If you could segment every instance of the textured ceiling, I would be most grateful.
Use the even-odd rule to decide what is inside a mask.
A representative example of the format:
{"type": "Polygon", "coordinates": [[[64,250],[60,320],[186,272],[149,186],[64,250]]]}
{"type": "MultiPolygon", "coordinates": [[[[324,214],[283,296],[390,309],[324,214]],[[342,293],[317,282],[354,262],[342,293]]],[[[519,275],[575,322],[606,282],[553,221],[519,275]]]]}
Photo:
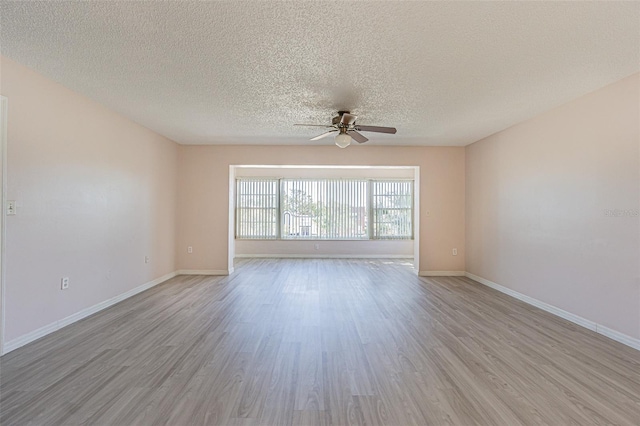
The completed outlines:
{"type": "MultiPolygon", "coordinates": [[[[347,109],[358,115],[360,124],[397,126],[397,136],[368,133],[372,144],[465,145],[640,70],[640,2],[292,2],[14,2],[0,1],[1,21],[0,44],[3,54],[183,144],[275,144],[302,143],[321,131],[291,126],[294,122],[327,123],[338,109],[347,109]]],[[[316,143],[332,144],[331,138],[316,143]]]]}

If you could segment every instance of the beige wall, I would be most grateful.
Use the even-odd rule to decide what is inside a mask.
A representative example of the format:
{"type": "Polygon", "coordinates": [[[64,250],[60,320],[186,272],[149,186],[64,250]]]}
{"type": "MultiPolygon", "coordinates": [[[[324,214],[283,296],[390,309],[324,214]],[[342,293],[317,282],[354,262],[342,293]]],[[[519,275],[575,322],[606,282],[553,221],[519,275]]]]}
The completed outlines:
{"type": "Polygon", "coordinates": [[[623,80],[469,146],[466,150],[466,215],[467,271],[514,290],[635,338],[640,338],[640,217],[632,215],[640,208],[640,73],[623,80]],[[606,209],[631,210],[626,217],[609,217],[604,214],[606,209]]]}
{"type": "Polygon", "coordinates": [[[463,271],[465,262],[464,237],[464,169],[465,157],[464,148],[454,147],[427,147],[351,146],[344,150],[330,146],[181,146],[179,156],[179,195],[177,261],[179,269],[196,270],[228,270],[229,165],[363,165],[386,166],[420,166],[420,208],[422,215],[420,226],[420,271],[463,271]],[[193,254],[187,254],[187,246],[193,246],[193,254]],[[452,256],[452,248],[458,248],[458,256],[452,256]]]}
{"type": "Polygon", "coordinates": [[[175,219],[178,145],[6,58],[1,58],[1,93],[8,98],[8,199],[18,201],[17,216],[7,216],[6,255],[6,342],[106,300],[175,270],[175,219]],[[60,291],[60,278],[70,276],[70,289],[60,291]],[[144,255],[150,256],[150,264],[144,264],[144,255]]]}

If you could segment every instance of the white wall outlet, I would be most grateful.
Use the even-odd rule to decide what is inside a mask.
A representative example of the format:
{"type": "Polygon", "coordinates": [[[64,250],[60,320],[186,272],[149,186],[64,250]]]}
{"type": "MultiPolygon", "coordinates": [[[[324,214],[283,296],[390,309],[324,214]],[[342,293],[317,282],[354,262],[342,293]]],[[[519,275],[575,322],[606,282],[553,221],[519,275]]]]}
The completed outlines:
{"type": "Polygon", "coordinates": [[[69,288],[69,277],[63,277],[61,280],[61,290],[65,290],[69,288]]]}
{"type": "Polygon", "coordinates": [[[150,258],[149,256],[145,256],[144,259],[144,263],[147,264],[150,262],[150,258]]]}
{"type": "Polygon", "coordinates": [[[319,244],[314,244],[314,248],[315,250],[319,250],[320,247],[319,244]]]}
{"type": "Polygon", "coordinates": [[[193,250],[192,246],[188,246],[187,249],[187,253],[191,254],[192,252],[193,254],[193,250]]]}
{"type": "Polygon", "coordinates": [[[453,256],[457,256],[458,252],[457,254],[457,248],[453,248],[452,253],[453,256]]]}
{"type": "Polygon", "coordinates": [[[15,215],[16,213],[16,201],[12,200],[9,200],[8,199],[6,208],[7,208],[6,214],[9,215],[15,215]]]}

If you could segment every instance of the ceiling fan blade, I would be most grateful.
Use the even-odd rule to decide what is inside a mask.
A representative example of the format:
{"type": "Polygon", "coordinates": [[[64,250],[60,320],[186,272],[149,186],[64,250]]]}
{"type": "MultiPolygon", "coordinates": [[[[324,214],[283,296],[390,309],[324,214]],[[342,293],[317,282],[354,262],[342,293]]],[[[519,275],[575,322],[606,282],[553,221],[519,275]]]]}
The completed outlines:
{"type": "Polygon", "coordinates": [[[327,128],[334,127],[333,125],[328,125],[310,124],[294,124],[294,126],[298,126],[313,127],[323,127],[327,128]]]}
{"type": "Polygon", "coordinates": [[[347,125],[351,125],[352,124],[356,121],[357,117],[357,116],[347,113],[343,113],[342,116],[341,120],[341,124],[347,125]]]}
{"type": "Polygon", "coordinates": [[[376,132],[383,133],[394,134],[397,132],[396,128],[391,127],[369,126],[364,126],[358,125],[357,127],[356,125],[356,130],[363,131],[376,132]]]}
{"type": "Polygon", "coordinates": [[[338,131],[336,130],[331,130],[329,131],[317,136],[310,139],[312,141],[318,140],[324,138],[333,134],[334,133],[338,131]]]}
{"type": "Polygon", "coordinates": [[[368,141],[369,139],[364,136],[356,131],[349,131],[348,133],[356,142],[360,143],[364,143],[368,141]]]}

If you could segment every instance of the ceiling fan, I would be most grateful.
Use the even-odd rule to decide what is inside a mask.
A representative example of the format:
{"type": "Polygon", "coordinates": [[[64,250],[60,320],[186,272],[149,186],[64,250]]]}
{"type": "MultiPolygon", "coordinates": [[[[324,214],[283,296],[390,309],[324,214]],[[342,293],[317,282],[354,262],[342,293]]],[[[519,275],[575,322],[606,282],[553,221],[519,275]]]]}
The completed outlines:
{"type": "Polygon", "coordinates": [[[345,148],[350,145],[352,139],[359,143],[364,143],[370,140],[360,133],[360,131],[369,132],[375,132],[393,134],[397,132],[396,128],[390,127],[371,126],[365,125],[356,125],[357,116],[353,115],[348,111],[338,111],[338,116],[332,118],[332,125],[299,124],[295,124],[296,126],[319,127],[331,128],[331,130],[310,139],[312,141],[318,140],[335,134],[335,142],[338,147],[345,148]]]}

